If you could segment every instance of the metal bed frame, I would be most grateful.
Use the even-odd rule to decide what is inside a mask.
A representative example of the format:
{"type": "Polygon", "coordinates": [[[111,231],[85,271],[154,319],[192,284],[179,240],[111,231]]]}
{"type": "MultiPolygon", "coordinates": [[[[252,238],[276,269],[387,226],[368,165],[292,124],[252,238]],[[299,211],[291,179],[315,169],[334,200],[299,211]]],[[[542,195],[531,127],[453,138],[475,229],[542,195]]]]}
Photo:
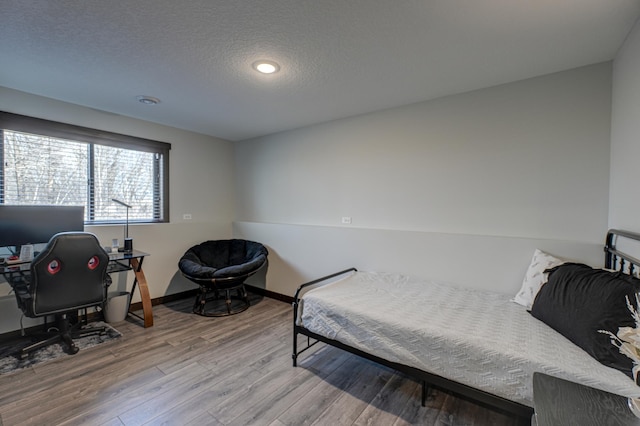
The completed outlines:
{"type": "MultiPolygon", "coordinates": [[[[419,381],[422,387],[422,406],[425,406],[428,391],[430,387],[438,388],[495,410],[517,416],[523,425],[530,425],[533,412],[533,408],[442,377],[410,366],[389,361],[344,344],[336,340],[328,338],[310,331],[298,324],[298,311],[303,291],[320,284],[325,284],[332,279],[351,272],[357,272],[356,268],[352,267],[317,279],[300,285],[296,291],[293,303],[293,350],[292,354],[293,366],[297,366],[298,356],[320,342],[333,346],[403,373],[419,381]],[[307,336],[306,344],[302,349],[298,349],[298,335],[307,336]]],[[[616,269],[636,277],[640,274],[640,260],[617,249],[616,244],[618,237],[626,238],[640,243],[640,233],[611,229],[607,233],[604,249],[605,253],[605,268],[616,269]]]]}

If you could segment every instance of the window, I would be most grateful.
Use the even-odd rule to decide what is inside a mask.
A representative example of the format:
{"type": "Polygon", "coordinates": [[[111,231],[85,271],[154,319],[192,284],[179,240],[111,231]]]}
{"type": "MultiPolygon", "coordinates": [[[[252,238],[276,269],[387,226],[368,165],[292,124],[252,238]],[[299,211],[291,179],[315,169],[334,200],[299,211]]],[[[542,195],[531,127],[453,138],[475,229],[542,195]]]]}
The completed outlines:
{"type": "Polygon", "coordinates": [[[110,223],[121,223],[128,213],[130,222],[168,222],[168,169],[170,144],[7,113],[0,112],[0,204],[27,205],[85,205],[85,220],[87,224],[110,223]],[[112,199],[119,200],[131,206],[130,210],[112,199]]]}

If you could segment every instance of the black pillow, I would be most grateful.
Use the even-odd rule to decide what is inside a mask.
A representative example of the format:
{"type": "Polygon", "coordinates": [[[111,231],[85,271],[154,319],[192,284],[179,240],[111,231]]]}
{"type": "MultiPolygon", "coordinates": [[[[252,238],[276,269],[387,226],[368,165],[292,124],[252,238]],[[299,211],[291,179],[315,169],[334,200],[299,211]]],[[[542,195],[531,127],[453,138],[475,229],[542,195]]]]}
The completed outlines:
{"type": "Polygon", "coordinates": [[[640,289],[640,280],[619,272],[611,272],[599,269],[594,269],[586,265],[574,263],[567,263],[550,269],[547,283],[542,286],[533,303],[531,314],[563,335],[603,364],[622,371],[632,377],[633,361],[625,355],[621,354],[618,348],[612,344],[610,336],[598,331],[605,330],[617,334],[619,327],[635,327],[635,322],[627,306],[626,297],[635,305],[635,295],[640,289]]]}

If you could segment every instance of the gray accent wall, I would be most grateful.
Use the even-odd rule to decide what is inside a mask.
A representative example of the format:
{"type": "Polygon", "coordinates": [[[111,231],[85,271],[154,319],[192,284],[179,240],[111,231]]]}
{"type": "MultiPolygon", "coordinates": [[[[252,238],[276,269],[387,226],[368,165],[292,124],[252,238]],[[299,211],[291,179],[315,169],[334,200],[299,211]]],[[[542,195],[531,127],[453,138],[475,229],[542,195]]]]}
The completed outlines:
{"type": "MultiPolygon", "coordinates": [[[[235,143],[237,203],[234,235],[257,239],[266,238],[272,252],[271,271],[298,270],[297,280],[312,278],[306,271],[326,274],[345,266],[402,272],[452,281],[462,285],[516,293],[535,247],[554,249],[557,256],[598,264],[608,222],[612,64],[608,62],[402,107],[235,143]],[[438,245],[448,248],[446,255],[436,253],[438,245]],[[342,224],[342,217],[351,217],[351,224],[342,224]],[[289,245],[293,238],[298,243],[295,250],[289,245]],[[375,263],[361,253],[372,253],[375,263]],[[309,259],[309,251],[316,254],[314,262],[309,259]]],[[[290,274],[270,274],[267,279],[268,289],[292,295],[297,285],[290,274]]]]}
{"type": "Polygon", "coordinates": [[[640,233],[640,21],[638,21],[617,55],[613,64],[612,128],[611,137],[611,177],[609,213],[609,227],[631,230],[640,233]]]}

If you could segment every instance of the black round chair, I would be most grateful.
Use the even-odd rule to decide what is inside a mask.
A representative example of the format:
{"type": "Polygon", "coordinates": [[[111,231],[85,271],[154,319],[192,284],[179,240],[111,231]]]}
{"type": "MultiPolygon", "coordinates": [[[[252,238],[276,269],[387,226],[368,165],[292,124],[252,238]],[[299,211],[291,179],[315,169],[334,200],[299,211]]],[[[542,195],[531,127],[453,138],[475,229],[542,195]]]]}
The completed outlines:
{"type": "Polygon", "coordinates": [[[238,239],[206,241],[187,250],[179,262],[179,269],[185,277],[201,287],[194,303],[193,312],[205,316],[225,316],[235,314],[246,310],[250,305],[244,284],[246,279],[257,272],[267,261],[268,251],[263,245],[257,242],[238,239]],[[213,303],[214,307],[211,311],[206,309],[206,303],[224,300],[226,305],[226,310],[221,310],[217,304],[213,303]],[[236,291],[236,296],[232,295],[232,291],[236,291]]]}

